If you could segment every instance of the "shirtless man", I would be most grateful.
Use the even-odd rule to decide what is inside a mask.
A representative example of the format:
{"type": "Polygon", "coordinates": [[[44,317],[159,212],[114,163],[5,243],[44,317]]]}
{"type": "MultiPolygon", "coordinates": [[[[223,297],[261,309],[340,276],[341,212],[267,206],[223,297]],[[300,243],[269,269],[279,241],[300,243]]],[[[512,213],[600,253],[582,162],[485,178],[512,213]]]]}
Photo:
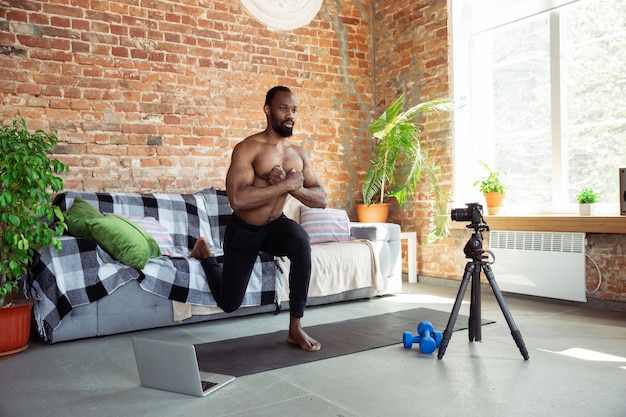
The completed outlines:
{"type": "Polygon", "coordinates": [[[318,351],[322,345],[303,331],[301,323],[307,298],[311,269],[311,251],[309,237],[302,227],[284,215],[282,210],[289,193],[308,207],[325,208],[327,203],[326,193],[317,174],[312,169],[309,159],[303,149],[290,143],[297,110],[297,100],[287,87],[277,86],[268,91],[264,108],[268,124],[265,130],[248,137],[234,147],[226,179],[226,188],[230,204],[234,211],[226,228],[224,240],[224,262],[221,268],[202,237],[196,242],[190,256],[201,260],[213,295],[220,307],[227,313],[240,308],[256,258],[260,250],[277,256],[287,256],[291,262],[289,278],[290,300],[290,321],[287,341],[307,351],[318,351]]]}

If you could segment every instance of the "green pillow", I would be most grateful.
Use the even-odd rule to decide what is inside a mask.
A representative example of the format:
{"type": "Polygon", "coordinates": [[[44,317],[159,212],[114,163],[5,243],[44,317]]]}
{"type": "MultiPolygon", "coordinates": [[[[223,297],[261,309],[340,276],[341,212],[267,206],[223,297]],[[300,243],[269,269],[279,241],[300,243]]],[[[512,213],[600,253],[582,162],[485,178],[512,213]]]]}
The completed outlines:
{"type": "Polygon", "coordinates": [[[73,236],[78,237],[92,238],[91,234],[87,225],[86,224],[86,220],[105,217],[104,215],[89,203],[79,197],[75,197],[73,204],[65,214],[65,219],[68,226],[68,233],[73,236]]]}
{"type": "Polygon", "coordinates": [[[156,241],[143,228],[127,218],[117,215],[109,215],[98,218],[88,219],[85,221],[94,240],[114,258],[125,264],[138,269],[143,269],[148,259],[162,256],[160,249],[156,241]]]}

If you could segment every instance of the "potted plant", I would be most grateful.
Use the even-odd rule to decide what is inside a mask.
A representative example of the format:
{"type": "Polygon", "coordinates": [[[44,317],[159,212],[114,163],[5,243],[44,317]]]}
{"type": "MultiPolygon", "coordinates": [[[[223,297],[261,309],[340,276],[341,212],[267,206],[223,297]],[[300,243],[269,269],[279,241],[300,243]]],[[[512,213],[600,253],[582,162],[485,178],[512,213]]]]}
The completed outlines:
{"type": "Polygon", "coordinates": [[[62,234],[67,227],[60,209],[51,205],[51,192],[61,191],[64,186],[63,179],[56,175],[68,172],[68,167],[56,159],[50,160],[47,155],[58,143],[56,132],[48,133],[41,130],[28,132],[24,118],[0,127],[0,358],[14,355],[28,346],[32,301],[15,299],[20,280],[27,271],[32,261],[35,249],[52,243],[56,249],[61,249],[61,242],[55,237],[62,234]],[[58,220],[54,223],[55,215],[58,220]]]}
{"type": "Polygon", "coordinates": [[[595,215],[595,204],[600,200],[601,194],[595,191],[593,187],[586,186],[580,189],[576,196],[577,200],[579,204],[579,211],[580,215],[595,215]]]}
{"type": "Polygon", "coordinates": [[[423,176],[429,179],[435,207],[433,218],[435,235],[440,236],[447,234],[448,214],[448,194],[438,183],[439,168],[433,164],[423,155],[420,144],[422,129],[412,120],[421,113],[451,111],[454,105],[449,98],[420,103],[403,112],[404,95],[402,95],[378,117],[370,124],[369,129],[375,139],[375,155],[362,183],[363,204],[357,204],[357,217],[363,221],[359,211],[365,207],[385,203],[386,198],[395,197],[399,204],[404,205],[414,195],[423,176]]]}
{"type": "Polygon", "coordinates": [[[480,191],[483,193],[487,207],[488,213],[490,215],[494,215],[498,214],[502,206],[502,201],[505,196],[505,186],[502,179],[503,173],[498,170],[492,170],[489,165],[482,161],[480,161],[481,166],[487,170],[487,175],[474,182],[472,186],[478,186],[480,191]]]}

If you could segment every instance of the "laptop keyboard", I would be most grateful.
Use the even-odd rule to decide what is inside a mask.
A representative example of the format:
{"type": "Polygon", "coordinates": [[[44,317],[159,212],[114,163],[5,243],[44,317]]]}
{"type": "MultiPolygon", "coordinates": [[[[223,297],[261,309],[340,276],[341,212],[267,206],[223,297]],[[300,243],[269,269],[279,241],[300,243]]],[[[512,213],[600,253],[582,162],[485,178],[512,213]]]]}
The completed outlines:
{"type": "Polygon", "coordinates": [[[219,384],[217,383],[203,380],[201,381],[202,385],[202,390],[205,391],[206,391],[215,386],[219,384]]]}

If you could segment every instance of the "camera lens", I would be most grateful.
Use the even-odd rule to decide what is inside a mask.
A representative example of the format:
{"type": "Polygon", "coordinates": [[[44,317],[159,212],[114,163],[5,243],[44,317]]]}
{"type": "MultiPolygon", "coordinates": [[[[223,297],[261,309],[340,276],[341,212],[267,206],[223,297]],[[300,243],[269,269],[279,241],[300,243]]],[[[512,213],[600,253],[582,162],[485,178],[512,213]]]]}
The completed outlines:
{"type": "Polygon", "coordinates": [[[455,209],[451,209],[451,219],[454,221],[471,221],[472,219],[472,215],[469,209],[467,208],[459,208],[455,209]]]}

